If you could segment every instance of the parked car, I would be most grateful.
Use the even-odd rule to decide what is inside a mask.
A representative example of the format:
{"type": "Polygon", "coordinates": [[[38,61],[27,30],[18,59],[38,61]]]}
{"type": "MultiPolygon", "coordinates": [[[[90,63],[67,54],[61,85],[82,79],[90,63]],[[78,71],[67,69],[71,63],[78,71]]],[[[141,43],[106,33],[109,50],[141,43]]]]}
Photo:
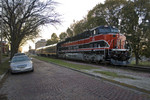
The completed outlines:
{"type": "Polygon", "coordinates": [[[15,53],[14,56],[16,56],[27,55],[25,53],[15,53]]]}
{"type": "Polygon", "coordinates": [[[34,70],[34,69],[31,58],[29,58],[29,57],[25,55],[20,55],[22,56],[14,56],[10,62],[10,66],[11,72],[12,73],[24,72],[29,71],[33,72],[34,70]]]}

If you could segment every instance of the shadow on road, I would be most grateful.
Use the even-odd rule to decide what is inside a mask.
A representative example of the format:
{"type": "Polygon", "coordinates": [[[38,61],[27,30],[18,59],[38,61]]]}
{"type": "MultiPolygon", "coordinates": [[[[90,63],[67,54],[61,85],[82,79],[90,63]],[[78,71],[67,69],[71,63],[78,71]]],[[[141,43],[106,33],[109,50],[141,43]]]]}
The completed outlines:
{"type": "Polygon", "coordinates": [[[8,100],[7,97],[7,95],[5,94],[0,94],[0,100],[8,100]]]}

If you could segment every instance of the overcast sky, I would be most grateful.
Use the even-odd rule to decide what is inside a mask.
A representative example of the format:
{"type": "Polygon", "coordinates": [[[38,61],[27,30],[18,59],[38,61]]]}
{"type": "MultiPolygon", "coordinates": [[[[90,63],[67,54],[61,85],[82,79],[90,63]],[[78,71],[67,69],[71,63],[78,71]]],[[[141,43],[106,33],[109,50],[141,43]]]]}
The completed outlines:
{"type": "MultiPolygon", "coordinates": [[[[95,6],[100,3],[104,3],[104,0],[53,0],[59,3],[56,7],[56,12],[58,12],[61,16],[62,14],[61,18],[62,22],[61,25],[57,25],[56,28],[52,26],[46,26],[41,28],[41,33],[40,33],[43,39],[49,39],[51,38],[51,34],[54,33],[56,33],[59,37],[59,35],[61,32],[65,32],[68,27],[73,23],[73,20],[78,21],[82,19],[87,15],[88,11],[92,9],[95,6]]],[[[28,42],[28,44],[23,47],[23,51],[27,51],[29,47],[29,44],[34,50],[35,46],[34,43],[28,42]]],[[[42,38],[38,38],[37,40],[36,38],[36,41],[41,39],[42,38]]]]}

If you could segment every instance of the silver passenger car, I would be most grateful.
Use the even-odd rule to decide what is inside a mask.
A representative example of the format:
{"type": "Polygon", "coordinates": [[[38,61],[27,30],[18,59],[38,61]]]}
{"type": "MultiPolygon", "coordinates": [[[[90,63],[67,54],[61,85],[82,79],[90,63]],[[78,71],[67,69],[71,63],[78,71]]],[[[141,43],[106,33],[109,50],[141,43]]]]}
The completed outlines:
{"type": "Polygon", "coordinates": [[[33,72],[34,70],[34,69],[31,58],[29,58],[29,57],[25,55],[20,55],[22,56],[14,56],[11,61],[10,64],[11,73],[15,73],[22,72],[30,71],[33,72]]]}
{"type": "Polygon", "coordinates": [[[18,56],[27,55],[25,53],[15,53],[14,56],[18,56]]]}

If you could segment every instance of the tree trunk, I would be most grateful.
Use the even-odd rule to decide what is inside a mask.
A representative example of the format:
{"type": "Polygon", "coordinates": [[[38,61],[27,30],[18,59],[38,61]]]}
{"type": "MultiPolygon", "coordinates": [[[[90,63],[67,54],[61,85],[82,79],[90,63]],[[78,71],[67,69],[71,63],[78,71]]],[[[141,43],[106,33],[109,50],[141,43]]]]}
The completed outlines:
{"type": "Polygon", "coordinates": [[[136,65],[140,64],[139,63],[139,54],[140,53],[136,52],[135,53],[136,65]]]}
{"type": "Polygon", "coordinates": [[[14,55],[14,54],[18,52],[19,45],[18,44],[14,42],[15,43],[11,43],[11,57],[10,57],[11,59],[14,55]]]}

